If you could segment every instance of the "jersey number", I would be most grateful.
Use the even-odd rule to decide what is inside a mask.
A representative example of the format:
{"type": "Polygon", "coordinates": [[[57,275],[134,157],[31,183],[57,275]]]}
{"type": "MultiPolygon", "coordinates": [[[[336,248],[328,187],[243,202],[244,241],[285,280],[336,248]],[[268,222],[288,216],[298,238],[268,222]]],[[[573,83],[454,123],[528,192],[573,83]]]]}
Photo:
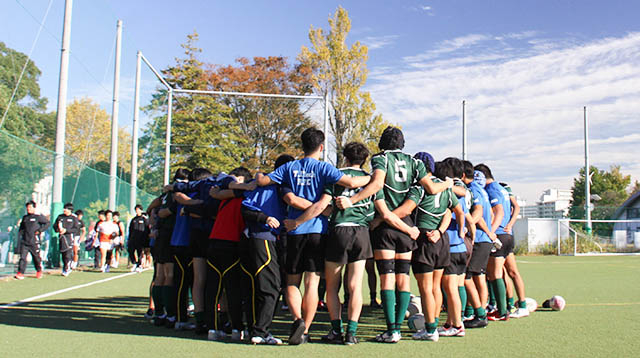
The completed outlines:
{"type": "Polygon", "coordinates": [[[406,182],[407,180],[407,175],[406,162],[403,160],[399,161],[394,162],[395,169],[395,174],[394,178],[396,182],[406,182]]]}
{"type": "Polygon", "coordinates": [[[440,199],[442,192],[435,194],[434,202],[434,206],[435,208],[439,208],[440,206],[440,199]]]}

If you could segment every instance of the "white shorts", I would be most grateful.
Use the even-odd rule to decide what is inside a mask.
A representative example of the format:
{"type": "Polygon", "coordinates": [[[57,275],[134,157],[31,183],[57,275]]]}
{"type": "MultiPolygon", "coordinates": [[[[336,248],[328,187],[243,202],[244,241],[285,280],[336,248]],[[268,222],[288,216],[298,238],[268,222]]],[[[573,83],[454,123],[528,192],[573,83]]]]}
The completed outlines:
{"type": "Polygon", "coordinates": [[[80,244],[80,237],[74,236],[73,239],[73,246],[78,246],[79,248],[80,244]]]}
{"type": "Polygon", "coordinates": [[[109,242],[100,242],[100,248],[106,250],[111,250],[112,248],[112,244],[109,242]]]}
{"type": "Polygon", "coordinates": [[[119,246],[121,243],[121,237],[117,237],[113,239],[113,245],[115,246],[119,246]]]}

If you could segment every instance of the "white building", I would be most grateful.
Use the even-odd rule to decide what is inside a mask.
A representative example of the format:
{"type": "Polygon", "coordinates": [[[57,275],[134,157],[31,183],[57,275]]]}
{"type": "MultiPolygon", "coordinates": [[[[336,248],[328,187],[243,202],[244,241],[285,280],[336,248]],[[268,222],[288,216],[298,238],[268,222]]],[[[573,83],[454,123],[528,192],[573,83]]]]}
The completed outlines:
{"type": "MultiPolygon", "coordinates": [[[[640,221],[635,221],[633,222],[629,222],[615,223],[612,236],[617,249],[629,249],[636,250],[640,249],[640,221]]],[[[637,192],[629,197],[615,213],[612,219],[617,220],[640,220],[640,192],[637,192]]]]}
{"type": "Polygon", "coordinates": [[[36,212],[40,214],[45,216],[50,215],[52,195],[52,189],[53,179],[51,175],[46,176],[34,185],[34,190],[32,194],[32,199],[36,204],[36,212]]]}
{"type": "Polygon", "coordinates": [[[521,206],[521,217],[525,218],[529,217],[534,218],[562,218],[568,215],[572,194],[571,190],[566,190],[554,188],[555,189],[548,189],[544,191],[535,205],[529,205],[521,206]]]}

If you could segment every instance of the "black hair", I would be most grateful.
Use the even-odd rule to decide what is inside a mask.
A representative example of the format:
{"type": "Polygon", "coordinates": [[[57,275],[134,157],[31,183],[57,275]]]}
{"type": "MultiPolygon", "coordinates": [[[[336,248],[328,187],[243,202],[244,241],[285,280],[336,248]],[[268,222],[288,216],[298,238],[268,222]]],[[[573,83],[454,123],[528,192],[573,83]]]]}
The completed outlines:
{"type": "Polygon", "coordinates": [[[366,160],[370,153],[366,146],[359,142],[351,142],[346,144],[343,150],[343,154],[344,156],[350,164],[360,165],[364,164],[366,160]]]}
{"type": "Polygon", "coordinates": [[[466,178],[469,179],[473,179],[474,177],[474,169],[473,165],[470,161],[466,160],[463,160],[462,163],[463,168],[463,172],[466,178]]]}
{"type": "Polygon", "coordinates": [[[75,211],[75,215],[77,216],[84,215],[83,211],[79,209],[80,210],[75,211]]]}
{"type": "Polygon", "coordinates": [[[461,179],[464,171],[463,170],[463,165],[461,160],[457,158],[453,157],[449,157],[443,160],[443,161],[447,163],[450,167],[452,171],[453,177],[456,178],[461,179]]]}
{"type": "Polygon", "coordinates": [[[63,208],[69,210],[73,211],[74,208],[72,203],[66,203],[63,208]]]}
{"type": "Polygon", "coordinates": [[[380,138],[378,145],[379,149],[384,150],[390,150],[403,149],[405,144],[404,136],[402,132],[399,128],[388,126],[383,132],[380,138]]]}
{"type": "Polygon", "coordinates": [[[143,210],[143,206],[139,204],[137,204],[134,208],[134,210],[140,208],[138,209],[143,210]]]}
{"type": "Polygon", "coordinates": [[[212,173],[207,169],[205,168],[194,168],[190,173],[189,177],[189,181],[196,181],[204,179],[211,176],[212,173]]]}
{"type": "Polygon", "coordinates": [[[447,177],[451,178],[452,176],[453,178],[453,171],[450,164],[445,161],[435,162],[435,171],[434,175],[437,177],[442,180],[446,180],[447,177]]]}
{"type": "Polygon", "coordinates": [[[118,216],[119,218],[120,214],[119,211],[114,211],[112,215],[114,216],[118,216]]]}
{"type": "Polygon", "coordinates": [[[234,169],[228,174],[238,177],[244,177],[244,181],[247,182],[252,178],[251,172],[246,168],[244,167],[238,167],[234,169]]]}
{"type": "Polygon", "coordinates": [[[278,157],[275,161],[274,166],[274,170],[283,165],[291,161],[295,160],[293,156],[287,154],[283,154],[279,156],[278,157]]]}
{"type": "Polygon", "coordinates": [[[303,131],[301,135],[301,140],[304,154],[307,155],[312,153],[316,151],[325,140],[325,136],[323,132],[315,128],[311,127],[303,131]]]}
{"type": "Polygon", "coordinates": [[[113,212],[111,210],[108,210],[104,211],[105,216],[109,214],[112,214],[113,216],[113,212]]]}
{"type": "Polygon", "coordinates": [[[500,185],[506,188],[507,187],[509,187],[509,184],[504,182],[499,182],[500,185]]]}
{"type": "Polygon", "coordinates": [[[474,169],[480,171],[485,175],[486,179],[494,179],[494,178],[490,169],[488,166],[482,163],[475,166],[474,169]]]}
{"type": "Polygon", "coordinates": [[[34,209],[36,206],[36,205],[35,201],[31,200],[27,202],[26,201],[25,207],[28,206],[32,206],[34,209]]]}
{"type": "Polygon", "coordinates": [[[104,210],[100,210],[99,212],[98,210],[98,215],[106,215],[106,211],[104,210]]]}
{"type": "Polygon", "coordinates": [[[184,168],[180,168],[176,170],[174,177],[174,182],[180,180],[188,180],[190,172],[188,169],[184,168]]]}

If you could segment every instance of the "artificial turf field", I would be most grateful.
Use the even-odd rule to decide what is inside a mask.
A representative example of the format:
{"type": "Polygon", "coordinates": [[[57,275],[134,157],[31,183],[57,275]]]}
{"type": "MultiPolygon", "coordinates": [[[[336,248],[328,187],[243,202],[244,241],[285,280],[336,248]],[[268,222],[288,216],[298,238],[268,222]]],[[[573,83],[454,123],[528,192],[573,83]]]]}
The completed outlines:
{"type": "MultiPolygon", "coordinates": [[[[526,284],[527,296],[536,299],[539,303],[555,294],[562,295],[568,303],[564,312],[539,311],[526,318],[492,323],[485,329],[468,330],[465,338],[441,338],[438,343],[411,341],[409,329],[403,331],[403,340],[397,344],[381,344],[367,341],[385,327],[381,309],[372,311],[365,305],[359,328],[360,344],[351,347],[312,343],[300,346],[254,346],[247,344],[227,342],[212,342],[194,336],[193,332],[177,332],[172,329],[151,326],[142,316],[146,310],[148,285],[152,275],[150,271],[134,274],[72,290],[0,310],[0,357],[117,356],[156,357],[237,356],[391,356],[494,357],[498,356],[637,357],[640,350],[640,257],[518,257],[519,267],[526,284]]],[[[0,305],[67,288],[121,275],[128,272],[122,269],[111,273],[75,272],[66,278],[58,275],[46,275],[41,281],[28,277],[24,280],[0,281],[0,305]]],[[[278,312],[275,320],[273,334],[283,339],[287,337],[290,320],[287,313],[278,312]]],[[[329,329],[328,314],[318,313],[310,334],[317,339],[329,329]]],[[[412,292],[417,293],[415,281],[412,292]]]]}

